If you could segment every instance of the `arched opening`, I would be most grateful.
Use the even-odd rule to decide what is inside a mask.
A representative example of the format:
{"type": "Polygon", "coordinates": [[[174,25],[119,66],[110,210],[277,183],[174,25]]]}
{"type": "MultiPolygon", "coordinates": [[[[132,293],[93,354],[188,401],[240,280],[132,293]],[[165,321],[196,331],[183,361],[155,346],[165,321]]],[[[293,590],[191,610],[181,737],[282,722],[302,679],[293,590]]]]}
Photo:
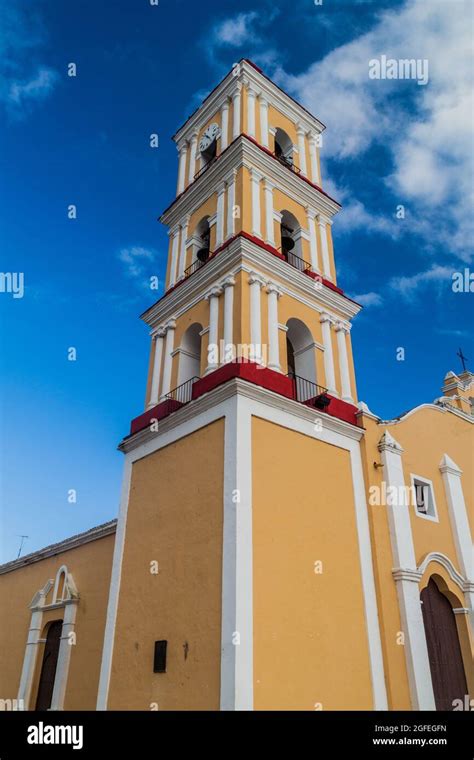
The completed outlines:
{"type": "Polygon", "coordinates": [[[453,701],[460,700],[463,704],[465,696],[468,694],[466,677],[455,617],[450,602],[440,590],[432,576],[428,584],[421,593],[422,612],[427,644],[434,696],[437,710],[446,711],[453,711],[453,701]]]}
{"type": "MultiPolygon", "coordinates": [[[[185,332],[182,338],[179,353],[178,386],[181,386],[196,377],[200,377],[201,353],[201,337],[202,325],[198,323],[193,323],[185,332]]],[[[190,400],[190,398],[176,400],[184,402],[190,400]]]]}
{"type": "Polygon", "coordinates": [[[48,626],[43,656],[35,710],[41,711],[48,710],[51,706],[55,680],[63,621],[57,620],[51,622],[48,626]]]}
{"type": "Polygon", "coordinates": [[[196,228],[195,235],[195,245],[193,253],[193,260],[199,262],[199,266],[203,264],[208,260],[210,253],[210,232],[209,217],[205,216],[199,223],[196,228]]]}
{"type": "Polygon", "coordinates": [[[316,384],[317,380],[316,375],[315,348],[313,337],[308,327],[300,320],[296,318],[290,318],[287,323],[287,358],[288,374],[296,379],[296,396],[298,401],[306,401],[309,399],[314,398],[317,393],[316,384]]]}
{"type": "Polygon", "coordinates": [[[301,225],[293,214],[284,209],[281,213],[280,229],[281,233],[281,251],[287,262],[302,272],[310,266],[302,259],[301,238],[301,225]]]}
{"type": "Polygon", "coordinates": [[[277,128],[275,135],[275,155],[282,164],[289,166],[293,166],[293,144],[287,133],[282,128],[277,128]]]}

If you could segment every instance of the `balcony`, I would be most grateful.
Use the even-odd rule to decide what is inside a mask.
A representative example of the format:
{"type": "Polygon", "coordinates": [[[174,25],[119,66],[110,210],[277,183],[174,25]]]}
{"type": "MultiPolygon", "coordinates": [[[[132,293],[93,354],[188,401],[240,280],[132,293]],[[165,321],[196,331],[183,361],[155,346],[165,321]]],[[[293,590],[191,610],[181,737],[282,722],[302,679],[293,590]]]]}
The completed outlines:
{"type": "Polygon", "coordinates": [[[356,426],[358,409],[353,405],[343,401],[328,394],[327,389],[291,372],[287,375],[267,368],[250,361],[237,360],[223,365],[202,378],[194,377],[169,392],[161,403],[132,420],[130,434],[133,435],[148,427],[156,420],[160,421],[185,405],[233,379],[238,378],[309,407],[325,413],[356,426]]]}

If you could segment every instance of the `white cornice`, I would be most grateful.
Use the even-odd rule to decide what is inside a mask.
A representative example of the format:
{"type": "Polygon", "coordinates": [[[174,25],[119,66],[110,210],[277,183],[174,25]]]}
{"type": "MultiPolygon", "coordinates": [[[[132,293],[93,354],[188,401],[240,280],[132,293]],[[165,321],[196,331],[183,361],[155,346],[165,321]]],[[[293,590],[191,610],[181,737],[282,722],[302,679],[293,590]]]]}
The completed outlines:
{"type": "Polygon", "coordinates": [[[318,312],[329,312],[334,321],[342,317],[348,320],[352,319],[360,310],[360,306],[326,286],[315,289],[313,280],[295,268],[244,237],[237,237],[228,246],[191,276],[158,302],[149,308],[141,317],[153,329],[172,316],[178,317],[204,298],[206,292],[231,270],[234,275],[240,271],[250,272],[254,267],[269,280],[273,281],[278,277],[278,285],[283,292],[318,312]]]}
{"type": "Polygon", "coordinates": [[[211,196],[217,192],[218,185],[228,177],[230,172],[243,166],[269,178],[273,184],[297,203],[314,208],[318,215],[322,215],[330,219],[340,210],[339,204],[280,163],[265,151],[241,134],[212,165],[179,196],[160,217],[161,223],[171,226],[178,225],[184,216],[189,216],[211,196]]]}
{"type": "Polygon", "coordinates": [[[92,541],[100,539],[111,534],[115,533],[117,521],[115,519],[107,523],[100,525],[80,534],[67,538],[62,541],[48,546],[42,549],[9,562],[0,566],[0,575],[22,567],[47,558],[76,548],[92,541]]]}
{"type": "Polygon", "coordinates": [[[238,86],[244,83],[252,89],[257,91],[260,97],[266,101],[294,123],[299,122],[302,128],[307,132],[321,133],[325,128],[324,124],[311,114],[246,61],[242,61],[235,65],[240,67],[239,75],[235,76],[233,69],[207,97],[200,106],[178,130],[173,138],[177,144],[183,139],[189,139],[192,134],[203,127],[222,107],[227,98],[232,97],[238,86]]]}

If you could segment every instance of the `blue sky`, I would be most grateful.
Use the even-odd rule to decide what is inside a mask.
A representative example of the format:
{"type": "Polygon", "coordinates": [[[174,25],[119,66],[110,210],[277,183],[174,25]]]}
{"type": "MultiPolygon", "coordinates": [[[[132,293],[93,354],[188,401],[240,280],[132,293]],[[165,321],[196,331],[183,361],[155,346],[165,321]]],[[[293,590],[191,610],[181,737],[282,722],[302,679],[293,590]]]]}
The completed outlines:
{"type": "Polygon", "coordinates": [[[2,272],[24,272],[24,298],[0,292],[2,357],[1,562],[16,557],[22,533],[28,535],[23,554],[117,516],[123,458],[115,446],[128,431],[129,421],[143,410],[149,343],[147,330],[137,316],[157,298],[146,285],[151,275],[164,275],[167,235],[156,218],[174,196],[178,156],[171,135],[237,59],[248,56],[327,124],[323,149],[323,184],[344,206],[333,227],[340,286],[367,306],[354,324],[352,333],[360,398],[385,420],[438,395],[446,371],[459,369],[458,346],[474,361],[474,347],[469,331],[472,320],[472,294],[452,292],[452,273],[472,266],[472,110],[471,93],[472,5],[461,0],[351,2],[300,0],[278,2],[162,0],[154,7],[149,0],[0,1],[1,218],[2,272]],[[429,82],[368,79],[368,60],[380,56],[429,60],[429,82]],[[159,149],[149,147],[149,134],[159,134],[159,149]],[[68,205],[77,205],[77,220],[67,219],[68,205]],[[77,77],[66,76],[70,62],[77,65],[77,77]],[[396,361],[397,347],[405,348],[405,362],[396,361]],[[405,220],[395,218],[398,205],[405,206],[405,220]],[[67,361],[69,347],[77,350],[77,361],[67,361]],[[70,489],[77,491],[77,503],[67,502],[70,489]]]}

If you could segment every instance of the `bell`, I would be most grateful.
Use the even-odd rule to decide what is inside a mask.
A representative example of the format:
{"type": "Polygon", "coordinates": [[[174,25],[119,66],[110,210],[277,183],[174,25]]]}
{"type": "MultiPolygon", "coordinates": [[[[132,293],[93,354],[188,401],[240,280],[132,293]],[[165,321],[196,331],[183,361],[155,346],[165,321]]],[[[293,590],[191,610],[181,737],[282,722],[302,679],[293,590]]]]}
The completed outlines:
{"type": "Polygon", "coordinates": [[[291,237],[285,236],[283,237],[282,238],[282,249],[284,252],[288,252],[292,250],[295,246],[295,242],[291,237]]]}
{"type": "Polygon", "coordinates": [[[197,255],[197,259],[203,262],[207,261],[207,260],[209,256],[209,248],[202,248],[198,250],[197,255]]]}

